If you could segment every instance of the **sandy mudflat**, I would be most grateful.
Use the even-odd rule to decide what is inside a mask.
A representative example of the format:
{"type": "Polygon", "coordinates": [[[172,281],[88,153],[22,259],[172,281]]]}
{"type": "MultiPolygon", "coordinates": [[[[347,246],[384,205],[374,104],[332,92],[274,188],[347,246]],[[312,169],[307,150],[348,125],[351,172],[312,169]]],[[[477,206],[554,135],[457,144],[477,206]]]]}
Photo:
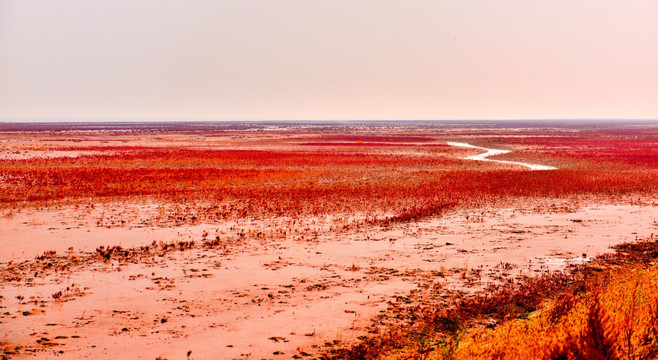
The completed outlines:
{"type": "Polygon", "coordinates": [[[584,205],[579,208],[536,209],[532,206],[494,210],[459,210],[415,223],[397,224],[387,228],[373,227],[330,230],[331,219],[305,219],[294,236],[276,237],[277,223],[268,221],[166,226],[150,222],[159,210],[156,204],[109,203],[92,208],[67,207],[45,210],[25,210],[0,219],[0,256],[3,272],[0,329],[3,341],[22,347],[16,358],[104,358],[127,359],[184,358],[189,350],[193,359],[230,358],[287,358],[304,353],[315,354],[328,346],[324,343],[345,343],[365,334],[372,318],[387,308],[389,302],[408,295],[414,289],[440,289],[448,294],[473,291],[490,283],[562,268],[608,251],[610,246],[621,242],[647,238],[658,231],[658,206],[584,205]],[[98,256],[85,255],[100,246],[117,245],[130,249],[156,242],[200,241],[219,236],[223,246],[169,251],[156,256],[135,256],[129,259],[104,261],[98,256]],[[58,256],[34,262],[35,256],[54,249],[58,256]]]}

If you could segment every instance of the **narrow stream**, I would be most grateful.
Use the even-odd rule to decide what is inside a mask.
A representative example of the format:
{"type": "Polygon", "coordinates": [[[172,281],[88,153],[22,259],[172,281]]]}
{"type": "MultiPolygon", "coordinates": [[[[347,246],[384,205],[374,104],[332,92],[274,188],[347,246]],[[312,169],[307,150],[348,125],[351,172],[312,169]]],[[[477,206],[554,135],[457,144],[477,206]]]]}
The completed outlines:
{"type": "Polygon", "coordinates": [[[475,155],[466,157],[467,160],[486,161],[496,162],[500,163],[523,166],[528,168],[531,170],[556,170],[557,168],[551,166],[511,161],[503,160],[489,159],[489,157],[497,155],[506,154],[511,152],[510,150],[492,149],[471,145],[472,144],[461,142],[447,142],[448,145],[452,146],[470,148],[485,150],[486,152],[475,155]]]}

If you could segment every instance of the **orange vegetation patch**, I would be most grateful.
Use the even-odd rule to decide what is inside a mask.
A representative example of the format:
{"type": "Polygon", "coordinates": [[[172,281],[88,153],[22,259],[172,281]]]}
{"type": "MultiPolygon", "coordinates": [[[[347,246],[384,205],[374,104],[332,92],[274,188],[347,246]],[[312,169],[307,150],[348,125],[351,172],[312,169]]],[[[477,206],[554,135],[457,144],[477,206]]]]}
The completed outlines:
{"type": "MultiPolygon", "coordinates": [[[[590,290],[582,294],[563,293],[552,303],[541,311],[530,315],[525,319],[511,321],[494,330],[478,330],[463,338],[456,354],[459,359],[526,359],[530,358],[559,359],[649,359],[658,357],[658,266],[654,265],[646,269],[634,267],[614,271],[601,278],[590,290]]],[[[438,352],[428,358],[444,358],[438,352]]]]}

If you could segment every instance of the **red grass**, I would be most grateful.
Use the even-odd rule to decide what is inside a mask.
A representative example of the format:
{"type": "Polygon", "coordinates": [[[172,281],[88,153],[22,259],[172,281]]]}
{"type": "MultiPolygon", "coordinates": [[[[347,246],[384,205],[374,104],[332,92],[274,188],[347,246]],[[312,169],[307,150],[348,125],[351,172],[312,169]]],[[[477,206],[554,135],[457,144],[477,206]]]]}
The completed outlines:
{"type": "Polygon", "coordinates": [[[509,156],[516,158],[523,158],[542,159],[560,163],[564,166],[590,167],[619,168],[635,168],[658,169],[658,131],[646,130],[627,130],[612,132],[616,135],[611,135],[612,130],[560,137],[501,138],[496,141],[508,145],[512,145],[519,150],[509,156]]]}
{"type": "MultiPolygon", "coordinates": [[[[391,142],[372,150],[358,147],[325,147],[314,149],[290,143],[290,137],[275,138],[279,134],[261,133],[247,141],[221,142],[223,149],[198,149],[180,146],[171,147],[121,146],[112,141],[107,144],[49,146],[57,150],[95,151],[103,155],[87,155],[74,158],[0,160],[0,204],[5,207],[54,202],[83,201],[132,197],[142,197],[193,204],[198,216],[214,218],[364,213],[373,221],[407,221],[438,214],[454,206],[478,206],[520,197],[553,198],[600,196],[611,198],[633,194],[655,194],[658,189],[658,177],[655,171],[655,137],[648,135],[639,140],[588,135],[553,138],[503,138],[495,141],[506,141],[523,150],[511,156],[528,156],[524,161],[556,162],[565,169],[549,171],[496,170],[496,164],[465,161],[458,158],[461,150],[453,147],[401,147],[398,141],[426,142],[432,138],[412,136],[323,136],[311,135],[324,141],[362,141],[356,139],[391,142]],[[255,141],[275,148],[262,150],[242,149],[255,141]]],[[[310,139],[299,135],[295,139],[310,139]]]]}

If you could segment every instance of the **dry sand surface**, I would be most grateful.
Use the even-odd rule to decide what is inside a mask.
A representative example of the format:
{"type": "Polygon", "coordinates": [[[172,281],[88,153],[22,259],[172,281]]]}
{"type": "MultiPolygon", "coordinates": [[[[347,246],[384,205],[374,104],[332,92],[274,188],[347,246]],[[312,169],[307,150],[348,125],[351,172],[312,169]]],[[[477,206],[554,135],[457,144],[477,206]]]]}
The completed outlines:
{"type": "Polygon", "coordinates": [[[562,269],[608,251],[611,245],[650,236],[658,230],[658,206],[611,205],[583,205],[578,208],[529,206],[502,209],[456,210],[441,217],[387,227],[332,229],[332,218],[277,221],[296,221],[299,234],[275,237],[278,227],[276,221],[249,221],[176,226],[153,221],[160,210],[156,203],[107,203],[89,207],[79,206],[6,212],[0,220],[0,259],[4,277],[0,285],[0,340],[22,347],[15,358],[30,358],[185,359],[190,350],[190,359],[257,359],[315,355],[332,344],[344,344],[366,333],[366,328],[377,314],[385,314],[390,302],[406,299],[412,291],[421,294],[430,289],[449,295],[483,288],[487,283],[509,281],[520,276],[562,269]],[[91,255],[98,246],[120,246],[133,249],[156,242],[170,243],[219,238],[219,246],[209,248],[195,247],[121,261],[91,255]],[[33,259],[47,251],[57,251],[37,262],[33,259]]]}

